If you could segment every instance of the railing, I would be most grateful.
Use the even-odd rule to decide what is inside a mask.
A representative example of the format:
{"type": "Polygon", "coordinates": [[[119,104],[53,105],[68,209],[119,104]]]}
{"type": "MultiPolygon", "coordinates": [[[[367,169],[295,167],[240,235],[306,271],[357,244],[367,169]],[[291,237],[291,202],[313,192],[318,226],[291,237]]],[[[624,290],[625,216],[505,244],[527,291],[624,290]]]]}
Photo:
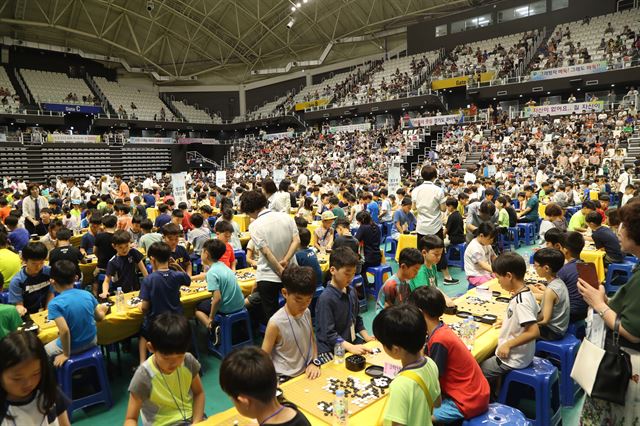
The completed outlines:
{"type": "Polygon", "coordinates": [[[31,116],[45,116],[60,117],[64,116],[64,112],[52,111],[34,110],[19,108],[11,108],[5,107],[4,112],[2,107],[0,107],[0,114],[26,115],[31,116]]]}
{"type": "MultiPolygon", "coordinates": [[[[486,82],[473,81],[469,80],[467,83],[467,89],[498,86],[523,83],[531,81],[530,73],[526,75],[524,75],[513,77],[495,78],[490,81],[486,82]]],[[[640,63],[634,63],[630,60],[626,60],[623,58],[617,61],[608,61],[608,71],[618,70],[632,68],[636,68],[640,66],[640,63]]],[[[587,73],[582,75],[588,75],[587,73]]]]}
{"type": "Polygon", "coordinates": [[[531,47],[527,52],[524,59],[520,62],[516,71],[515,76],[519,76],[524,74],[532,59],[535,54],[537,53],[542,41],[546,39],[546,27],[543,27],[542,31],[539,32],[532,42],[531,47]]]}
{"type": "Polygon", "coordinates": [[[14,73],[15,77],[19,84],[22,90],[26,97],[27,103],[30,104],[32,103],[32,100],[30,92],[28,89],[17,68],[14,68],[14,73]]]}

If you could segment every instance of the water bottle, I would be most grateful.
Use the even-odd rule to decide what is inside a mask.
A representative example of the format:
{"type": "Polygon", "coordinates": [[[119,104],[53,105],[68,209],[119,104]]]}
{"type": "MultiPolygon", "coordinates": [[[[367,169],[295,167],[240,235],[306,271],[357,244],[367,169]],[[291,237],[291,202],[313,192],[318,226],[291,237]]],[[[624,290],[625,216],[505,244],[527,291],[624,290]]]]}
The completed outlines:
{"type": "Polygon", "coordinates": [[[343,389],[338,389],[336,392],[334,401],[333,406],[334,421],[334,425],[338,425],[342,426],[347,425],[348,417],[348,403],[343,389]]]}
{"type": "Polygon", "coordinates": [[[464,344],[468,347],[466,348],[471,349],[472,344],[471,339],[471,327],[473,326],[471,318],[465,318],[463,324],[463,340],[464,344]]]}
{"type": "Polygon", "coordinates": [[[123,287],[117,287],[116,294],[115,304],[117,313],[118,312],[124,312],[125,308],[125,301],[124,294],[122,288],[123,287]]]}
{"type": "Polygon", "coordinates": [[[345,351],[343,344],[344,340],[342,338],[338,338],[334,348],[334,363],[336,364],[340,364],[344,363],[345,351]]]}

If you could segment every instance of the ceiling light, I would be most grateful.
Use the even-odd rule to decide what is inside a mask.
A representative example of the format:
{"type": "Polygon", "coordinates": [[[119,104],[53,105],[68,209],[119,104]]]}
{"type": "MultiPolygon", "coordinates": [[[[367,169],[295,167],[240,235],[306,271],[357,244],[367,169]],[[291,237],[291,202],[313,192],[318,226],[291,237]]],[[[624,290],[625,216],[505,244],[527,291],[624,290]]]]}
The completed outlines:
{"type": "Polygon", "coordinates": [[[295,20],[293,19],[292,19],[287,23],[286,27],[287,29],[291,29],[294,24],[295,20]]]}
{"type": "Polygon", "coordinates": [[[296,7],[299,8],[301,7],[301,3],[299,1],[297,4],[296,2],[296,7]]]}
{"type": "Polygon", "coordinates": [[[305,4],[310,0],[303,0],[303,4],[304,2],[305,4]]]}
{"type": "Polygon", "coordinates": [[[521,16],[525,16],[528,15],[528,6],[523,6],[525,7],[520,7],[515,9],[514,12],[519,15],[521,16]]]}
{"type": "Polygon", "coordinates": [[[291,7],[291,11],[296,11],[296,6],[295,5],[291,7]]]}

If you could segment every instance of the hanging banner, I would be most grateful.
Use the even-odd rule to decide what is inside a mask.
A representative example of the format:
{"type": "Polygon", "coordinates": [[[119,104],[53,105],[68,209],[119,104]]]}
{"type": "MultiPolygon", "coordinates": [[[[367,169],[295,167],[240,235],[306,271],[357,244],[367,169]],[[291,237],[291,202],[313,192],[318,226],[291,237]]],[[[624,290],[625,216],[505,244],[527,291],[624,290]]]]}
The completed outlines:
{"type": "Polygon", "coordinates": [[[371,123],[366,123],[356,124],[337,126],[333,126],[329,127],[329,133],[347,132],[360,131],[365,131],[371,129],[371,123]]]}
{"type": "Polygon", "coordinates": [[[401,172],[399,166],[389,166],[388,171],[388,190],[390,194],[395,194],[397,190],[401,187],[401,172]]]}
{"type": "Polygon", "coordinates": [[[226,171],[216,171],[216,186],[219,187],[226,185],[226,171]]]}
{"type": "Polygon", "coordinates": [[[171,173],[172,191],[176,205],[177,205],[181,202],[189,203],[188,202],[186,187],[186,172],[181,172],[179,173],[171,173]]]}
{"type": "Polygon", "coordinates": [[[173,138],[151,137],[130,137],[129,139],[129,143],[139,143],[160,144],[171,144],[175,141],[174,140],[173,138]]]}
{"type": "Polygon", "coordinates": [[[285,173],[283,169],[275,169],[273,172],[273,180],[276,186],[277,187],[278,187],[281,181],[284,180],[285,176],[285,173]]]}
{"type": "MultiPolygon", "coordinates": [[[[437,80],[433,80],[431,86],[432,90],[439,90],[449,88],[462,86],[466,86],[468,81],[472,76],[468,75],[452,78],[437,80]]],[[[480,73],[480,82],[487,82],[492,80],[495,72],[486,72],[484,73],[480,73]]]]}
{"type": "Polygon", "coordinates": [[[74,143],[78,142],[83,143],[99,143],[101,139],[99,135],[90,135],[68,134],[59,134],[56,133],[52,134],[47,134],[47,142],[53,142],[74,143]]]}
{"type": "Polygon", "coordinates": [[[589,74],[604,72],[608,71],[608,66],[607,61],[598,61],[594,62],[565,67],[546,69],[542,70],[532,71],[530,77],[531,80],[543,80],[589,74]]]}
{"type": "Polygon", "coordinates": [[[272,140],[286,138],[291,138],[294,136],[294,132],[282,132],[278,133],[264,134],[262,137],[263,140],[272,140]]]}
{"type": "Polygon", "coordinates": [[[209,138],[191,138],[183,137],[178,139],[178,143],[181,144],[190,144],[194,143],[207,144],[212,144],[216,145],[220,143],[217,139],[209,138]]]}
{"type": "Polygon", "coordinates": [[[432,126],[450,124],[456,124],[460,123],[465,120],[463,114],[452,114],[450,115],[446,115],[427,117],[423,117],[411,118],[407,117],[403,118],[402,123],[402,127],[417,127],[432,126]]]}
{"type": "Polygon", "coordinates": [[[295,104],[295,110],[298,111],[304,110],[310,108],[321,106],[325,105],[329,103],[329,99],[325,98],[321,98],[323,99],[319,99],[312,101],[302,102],[295,104]]]}
{"type": "Polygon", "coordinates": [[[604,101],[598,101],[594,102],[585,102],[561,104],[549,105],[544,105],[524,108],[524,117],[537,116],[547,116],[570,115],[574,113],[578,114],[596,112],[601,112],[604,108],[604,101]]]}

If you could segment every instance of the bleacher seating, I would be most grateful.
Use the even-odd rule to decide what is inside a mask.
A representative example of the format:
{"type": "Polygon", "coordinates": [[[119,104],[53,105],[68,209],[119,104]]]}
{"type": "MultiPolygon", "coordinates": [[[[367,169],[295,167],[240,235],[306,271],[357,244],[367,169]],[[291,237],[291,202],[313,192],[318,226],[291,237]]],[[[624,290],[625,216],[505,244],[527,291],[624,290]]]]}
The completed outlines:
{"type": "Polygon", "coordinates": [[[145,120],[162,120],[161,114],[161,110],[165,110],[165,121],[173,121],[175,117],[169,108],[162,102],[157,93],[149,91],[145,91],[138,88],[120,85],[119,83],[110,81],[102,77],[94,77],[94,79],[100,89],[115,112],[122,118],[145,120]],[[131,102],[134,102],[136,109],[131,108],[131,102]],[[120,106],[126,114],[119,112],[120,106]]]}
{"type": "Polygon", "coordinates": [[[5,112],[15,112],[20,108],[20,102],[16,98],[16,92],[10,80],[4,67],[0,66],[0,111],[5,112]],[[9,94],[2,94],[6,92],[9,94]]]}
{"type": "Polygon", "coordinates": [[[71,78],[65,74],[45,71],[25,69],[21,69],[20,72],[36,103],[63,103],[93,105],[93,94],[91,90],[83,79],[75,78],[71,78]],[[69,93],[76,96],[72,99],[68,98],[69,93]]]}
{"type": "Polygon", "coordinates": [[[173,101],[172,103],[177,110],[188,122],[197,123],[220,124],[222,121],[220,117],[216,115],[211,116],[205,111],[197,108],[182,101],[173,101]]]}
{"type": "Polygon", "coordinates": [[[550,54],[541,53],[532,68],[539,69],[562,67],[589,62],[605,60],[610,62],[610,67],[617,68],[622,67],[623,59],[629,61],[631,56],[626,54],[627,50],[631,48],[635,38],[622,35],[624,27],[628,26],[636,35],[639,29],[640,12],[637,8],[591,18],[588,24],[581,20],[557,25],[551,34],[547,46],[552,48],[550,54]],[[610,40],[616,41],[621,34],[622,46],[615,48],[607,48],[610,40]],[[614,30],[605,33],[609,23],[614,30]],[[581,53],[581,49],[586,49],[587,55],[581,53]]]}
{"type": "Polygon", "coordinates": [[[237,116],[233,119],[233,123],[255,120],[271,117],[275,117],[279,116],[284,115],[284,110],[278,107],[284,104],[287,100],[289,96],[284,96],[271,102],[266,103],[260,107],[254,110],[249,112],[244,116],[237,116]]]}
{"type": "Polygon", "coordinates": [[[324,98],[331,100],[334,96],[333,88],[338,84],[347,80],[350,76],[355,74],[361,67],[354,68],[354,70],[337,74],[319,83],[306,86],[293,97],[294,104],[302,102],[311,101],[324,98]]]}

